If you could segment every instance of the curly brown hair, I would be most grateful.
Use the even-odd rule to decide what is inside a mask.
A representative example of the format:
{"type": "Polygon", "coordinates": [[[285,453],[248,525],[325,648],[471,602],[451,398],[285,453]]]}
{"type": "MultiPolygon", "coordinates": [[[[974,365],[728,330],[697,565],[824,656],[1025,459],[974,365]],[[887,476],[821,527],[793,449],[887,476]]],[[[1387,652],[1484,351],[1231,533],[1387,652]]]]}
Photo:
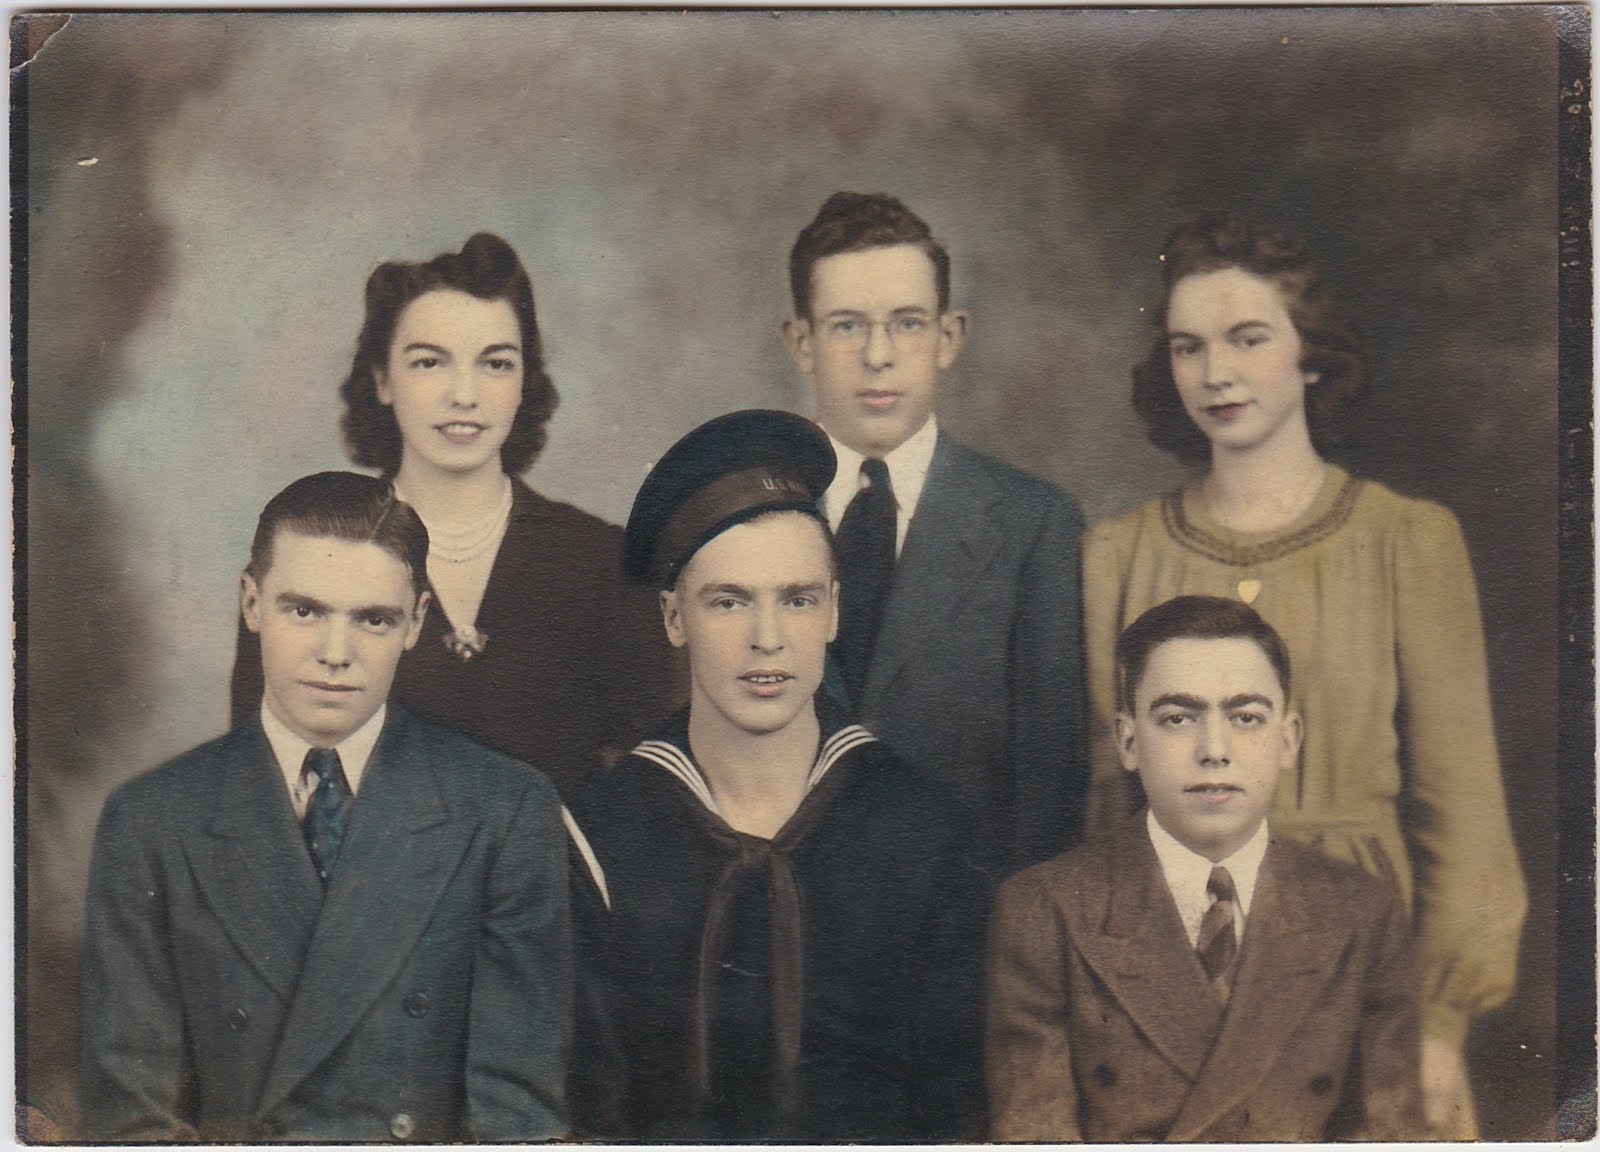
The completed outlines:
{"type": "Polygon", "coordinates": [[[1174,286],[1185,277],[1235,267],[1272,283],[1279,291],[1302,344],[1301,369],[1317,373],[1317,383],[1306,392],[1306,420],[1314,446],[1320,454],[1348,440],[1365,396],[1365,365],[1354,327],[1339,314],[1325,291],[1317,264],[1300,243],[1280,233],[1253,226],[1225,212],[1205,212],[1186,219],[1169,235],[1163,250],[1163,301],[1155,317],[1160,332],[1147,358],[1133,369],[1132,404],[1144,423],[1151,443],[1190,464],[1210,460],[1210,443],[1184,410],[1172,374],[1166,330],[1166,306],[1174,286]]]}
{"type": "Polygon", "coordinates": [[[943,312],[948,308],[950,275],[948,251],[933,235],[927,223],[895,197],[886,194],[839,191],[830,196],[795,241],[789,257],[790,290],[796,318],[810,320],[812,269],[822,258],[843,253],[907,244],[920,248],[933,263],[939,311],[943,312]]]}
{"type": "Polygon", "coordinates": [[[340,425],[347,454],[355,464],[379,469],[385,477],[398,473],[404,444],[393,410],[377,398],[376,375],[386,367],[390,344],[402,310],[414,300],[431,291],[456,290],[484,300],[506,299],[517,317],[522,335],[523,385],[521,403],[500,454],[504,471],[515,476],[528,468],[546,443],[546,426],[558,403],[558,394],[545,368],[531,281],[516,253],[506,241],[491,233],[478,233],[468,239],[459,253],[443,253],[423,263],[384,262],[371,274],[365,287],[366,312],[351,370],[339,390],[346,407],[340,425]]]}

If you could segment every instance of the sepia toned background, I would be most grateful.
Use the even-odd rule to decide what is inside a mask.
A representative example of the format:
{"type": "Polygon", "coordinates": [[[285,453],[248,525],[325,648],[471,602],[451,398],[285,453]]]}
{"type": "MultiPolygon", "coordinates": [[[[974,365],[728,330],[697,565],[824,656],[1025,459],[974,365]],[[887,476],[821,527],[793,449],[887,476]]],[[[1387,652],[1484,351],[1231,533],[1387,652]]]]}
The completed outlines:
{"type": "Polygon", "coordinates": [[[19,1021],[22,1096],[72,1131],[80,911],[94,822],[110,787],[224,728],[238,575],[260,505],[296,475],[341,465],[336,390],[353,350],[366,274],[383,258],[425,259],[483,228],[505,235],[531,270],[560,406],[531,484],[617,521],[654,458],[695,423],[737,406],[809,407],[780,343],[787,247],[827,194],[839,188],[896,193],[928,219],[953,253],[955,302],[973,313],[972,341],[941,396],[941,421],[975,444],[1074,491],[1094,520],[1180,480],[1180,468],[1146,444],[1128,403],[1129,371],[1151,339],[1161,239],[1183,213],[1226,207],[1297,232],[1324,256],[1334,292],[1366,334],[1374,383],[1371,421],[1346,462],[1404,492],[1441,500],[1461,517],[1480,581],[1509,804],[1533,899],[1515,1002],[1477,1027],[1471,1043],[1485,1137],[1520,1140],[1545,1134],[1555,1109],[1556,58],[1558,9],[1440,9],[966,13],[76,14],[26,72],[26,374],[26,663],[19,668],[26,776],[26,983],[19,1021]]]}

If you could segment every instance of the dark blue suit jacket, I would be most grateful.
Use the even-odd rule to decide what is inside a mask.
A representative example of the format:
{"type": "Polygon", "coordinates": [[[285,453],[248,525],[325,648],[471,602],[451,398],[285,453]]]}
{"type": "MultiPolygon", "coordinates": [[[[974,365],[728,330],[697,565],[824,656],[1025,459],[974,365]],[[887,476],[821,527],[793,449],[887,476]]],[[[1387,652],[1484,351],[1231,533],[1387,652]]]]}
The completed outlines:
{"type": "Polygon", "coordinates": [[[120,787],[106,803],[96,841],[89,890],[83,982],[83,1108],[86,1136],[95,1140],[283,1140],[296,1142],[538,1140],[565,1134],[564,1077],[570,1039],[571,953],[563,829],[554,789],[538,772],[419,719],[392,703],[355,804],[337,869],[325,896],[317,880],[273,753],[257,719],[120,787]]]}
{"type": "MultiPolygon", "coordinates": [[[[1084,520],[1074,500],[1054,486],[962,445],[940,430],[929,472],[897,564],[859,711],[860,722],[909,760],[956,789],[979,816],[977,855],[994,877],[1044,859],[1077,842],[1087,784],[1084,740],[1079,542],[1084,520]]],[[[829,693],[842,701],[842,684],[830,674],[829,693]]]]}

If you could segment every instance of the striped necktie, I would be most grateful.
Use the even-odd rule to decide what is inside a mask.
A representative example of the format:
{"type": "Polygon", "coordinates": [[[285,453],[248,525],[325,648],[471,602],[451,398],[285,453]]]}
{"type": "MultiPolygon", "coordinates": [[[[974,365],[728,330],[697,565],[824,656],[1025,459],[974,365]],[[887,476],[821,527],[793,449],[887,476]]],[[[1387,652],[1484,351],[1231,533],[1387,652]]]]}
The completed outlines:
{"type": "Polygon", "coordinates": [[[1216,866],[1211,870],[1206,889],[1213,900],[1201,920],[1196,948],[1202,966],[1221,999],[1226,1002],[1230,994],[1234,965],[1238,950],[1235,922],[1236,893],[1233,880],[1226,868],[1216,866]]]}

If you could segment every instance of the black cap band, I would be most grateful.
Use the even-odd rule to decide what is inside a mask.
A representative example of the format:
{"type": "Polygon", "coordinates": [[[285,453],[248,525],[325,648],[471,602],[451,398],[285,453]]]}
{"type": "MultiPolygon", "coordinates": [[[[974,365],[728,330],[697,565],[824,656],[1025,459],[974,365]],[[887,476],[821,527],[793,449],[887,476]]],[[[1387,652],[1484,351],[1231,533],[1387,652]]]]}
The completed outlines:
{"type": "Polygon", "coordinates": [[[658,540],[651,565],[651,579],[664,587],[675,579],[679,570],[704,543],[735,523],[768,511],[815,509],[815,498],[802,480],[781,475],[769,467],[757,467],[723,476],[711,482],[684,501],[669,519],[658,540]]]}
{"type": "Polygon", "coordinates": [[[792,413],[751,409],[728,414],[705,423],[679,440],[657,463],[640,487],[625,531],[624,570],[630,580],[668,588],[697,549],[729,527],[767,511],[798,510],[820,516],[817,506],[833,477],[836,464],[832,445],[818,426],[792,413]]]}

